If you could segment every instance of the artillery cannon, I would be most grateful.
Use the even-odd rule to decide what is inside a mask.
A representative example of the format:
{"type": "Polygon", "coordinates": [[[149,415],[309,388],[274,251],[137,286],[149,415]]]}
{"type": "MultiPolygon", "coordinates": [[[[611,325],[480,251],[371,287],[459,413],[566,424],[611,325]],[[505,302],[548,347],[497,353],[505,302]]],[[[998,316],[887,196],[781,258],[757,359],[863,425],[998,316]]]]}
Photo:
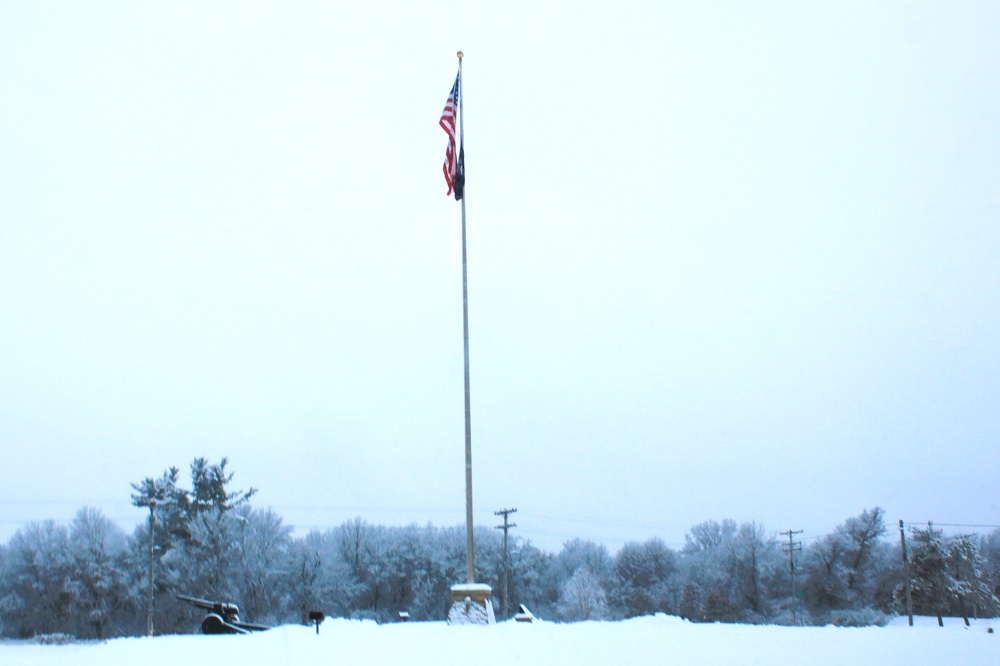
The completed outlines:
{"type": "Polygon", "coordinates": [[[251,632],[269,630],[269,626],[240,621],[238,605],[231,602],[207,600],[179,594],[178,599],[192,604],[197,607],[209,611],[201,623],[201,630],[203,634],[246,634],[251,632]]]}

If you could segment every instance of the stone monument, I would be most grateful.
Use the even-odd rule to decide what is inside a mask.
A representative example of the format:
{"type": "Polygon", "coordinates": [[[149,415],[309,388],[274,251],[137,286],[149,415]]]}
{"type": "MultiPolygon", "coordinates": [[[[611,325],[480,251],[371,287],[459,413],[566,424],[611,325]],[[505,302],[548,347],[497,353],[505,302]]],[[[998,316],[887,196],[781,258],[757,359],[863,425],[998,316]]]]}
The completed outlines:
{"type": "Polygon", "coordinates": [[[477,583],[467,583],[451,586],[452,604],[448,616],[448,623],[452,625],[492,625],[496,623],[494,610],[491,598],[492,589],[490,585],[477,583]]]}

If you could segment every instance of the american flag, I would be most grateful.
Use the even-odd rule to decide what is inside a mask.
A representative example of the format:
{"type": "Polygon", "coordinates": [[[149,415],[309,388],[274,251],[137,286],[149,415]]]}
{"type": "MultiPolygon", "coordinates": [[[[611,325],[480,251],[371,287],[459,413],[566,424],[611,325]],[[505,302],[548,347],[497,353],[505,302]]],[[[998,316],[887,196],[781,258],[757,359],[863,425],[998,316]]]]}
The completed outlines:
{"type": "Polygon", "coordinates": [[[440,119],[439,124],[449,136],[449,141],[443,166],[443,172],[448,188],[447,195],[455,195],[456,200],[460,200],[463,196],[464,184],[464,146],[460,146],[456,152],[456,126],[460,89],[460,73],[457,77],[448,98],[440,119]]]}

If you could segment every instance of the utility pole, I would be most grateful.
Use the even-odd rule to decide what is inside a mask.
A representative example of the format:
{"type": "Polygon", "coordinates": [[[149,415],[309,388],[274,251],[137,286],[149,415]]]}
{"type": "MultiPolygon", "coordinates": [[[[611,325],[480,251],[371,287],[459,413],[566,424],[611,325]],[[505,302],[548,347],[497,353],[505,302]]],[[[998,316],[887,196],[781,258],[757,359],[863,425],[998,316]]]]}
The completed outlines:
{"type": "Polygon", "coordinates": [[[913,618],[911,594],[911,574],[909,569],[904,528],[904,521],[900,519],[899,524],[902,552],[902,556],[903,570],[905,578],[905,588],[906,604],[909,626],[913,627],[913,618]]]}
{"type": "Polygon", "coordinates": [[[503,525],[495,526],[495,529],[499,529],[503,530],[503,568],[504,572],[503,587],[503,615],[505,620],[508,619],[509,603],[509,578],[510,574],[509,561],[508,536],[508,530],[516,526],[516,524],[507,522],[509,514],[518,512],[516,508],[510,508],[494,512],[494,515],[503,515],[503,525]]]}
{"type": "Polygon", "coordinates": [[[796,597],[795,576],[794,553],[802,550],[802,546],[801,542],[792,540],[795,534],[802,534],[802,530],[793,531],[791,529],[786,532],[779,533],[788,537],[788,544],[782,544],[782,548],[788,553],[789,557],[790,584],[791,590],[791,602],[792,624],[797,626],[796,611],[796,597]]]}
{"type": "Polygon", "coordinates": [[[155,516],[156,500],[152,499],[149,504],[150,512],[150,543],[149,566],[148,595],[147,630],[147,636],[153,636],[154,632],[153,618],[154,608],[154,578],[155,556],[155,516]]]}

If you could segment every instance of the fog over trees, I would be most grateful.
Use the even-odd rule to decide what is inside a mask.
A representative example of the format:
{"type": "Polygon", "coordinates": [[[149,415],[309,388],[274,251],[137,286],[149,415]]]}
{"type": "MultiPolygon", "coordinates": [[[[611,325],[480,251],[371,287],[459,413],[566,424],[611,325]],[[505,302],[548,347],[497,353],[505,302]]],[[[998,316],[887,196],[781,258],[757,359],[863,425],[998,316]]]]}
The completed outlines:
{"type": "MultiPolygon", "coordinates": [[[[226,458],[215,465],[200,457],[190,465],[190,489],[184,488],[177,467],[134,484],[133,505],[150,510],[151,518],[129,535],[94,508],[82,507],[68,527],[50,521],[27,524],[0,547],[0,636],[18,638],[64,632],[84,639],[146,634],[150,565],[152,559],[155,633],[187,633],[197,630],[202,613],[175,598],[182,594],[237,602],[247,620],[270,624],[306,622],[310,609],[333,616],[393,621],[405,610],[413,620],[444,620],[450,603],[449,587],[465,578],[465,528],[423,526],[385,527],[357,518],[339,526],[297,537],[274,511],[251,506],[256,489],[234,490],[226,458]]],[[[807,540],[802,550],[794,550],[795,596],[786,541],[759,523],[708,520],[690,528],[683,548],[674,551],[659,539],[627,543],[614,555],[601,544],[578,539],[567,541],[558,553],[546,553],[514,535],[509,539],[509,610],[523,603],[538,617],[557,621],[610,620],[657,613],[673,614],[698,622],[793,623],[858,625],[884,622],[887,615],[905,612],[905,573],[898,530],[888,531],[883,510],[875,506],[847,519],[830,534],[807,540]]],[[[1000,531],[947,537],[932,525],[912,526],[907,537],[911,602],[916,613],[929,615],[994,616],[1000,609],[1000,531]]],[[[477,580],[491,584],[499,618],[503,615],[503,537],[491,528],[476,528],[477,580]]]]}

